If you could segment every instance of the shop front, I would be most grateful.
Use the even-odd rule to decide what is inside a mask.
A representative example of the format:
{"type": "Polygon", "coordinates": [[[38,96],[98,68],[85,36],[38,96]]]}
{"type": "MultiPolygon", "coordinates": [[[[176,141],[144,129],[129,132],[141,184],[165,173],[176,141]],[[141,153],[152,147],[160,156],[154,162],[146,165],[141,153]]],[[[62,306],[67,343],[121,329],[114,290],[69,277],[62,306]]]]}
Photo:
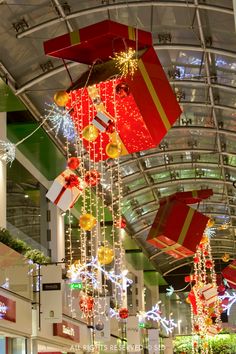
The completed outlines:
{"type": "Polygon", "coordinates": [[[31,301],[18,295],[11,293],[6,290],[2,289],[0,291],[0,354],[25,354],[29,352],[30,344],[31,339],[32,327],[31,301]]]}

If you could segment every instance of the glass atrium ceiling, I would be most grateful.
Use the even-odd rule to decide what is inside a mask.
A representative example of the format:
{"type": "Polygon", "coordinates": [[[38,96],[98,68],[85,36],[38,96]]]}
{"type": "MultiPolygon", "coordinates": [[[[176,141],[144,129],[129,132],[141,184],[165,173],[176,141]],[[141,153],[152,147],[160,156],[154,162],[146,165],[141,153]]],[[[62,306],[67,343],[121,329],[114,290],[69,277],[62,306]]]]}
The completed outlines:
{"type": "MultiPolygon", "coordinates": [[[[1,77],[6,80],[16,94],[25,104],[38,121],[44,112],[45,102],[50,101],[54,92],[69,86],[70,80],[60,59],[46,57],[43,50],[43,41],[103,20],[109,19],[152,32],[154,47],[183,110],[181,117],[159,145],[153,149],[124,157],[121,161],[121,166],[124,189],[124,214],[127,220],[127,230],[157,269],[165,275],[191,261],[192,259],[176,260],[144,242],[159,206],[159,198],[169,195],[178,191],[189,191],[196,189],[213,188],[214,196],[200,204],[199,209],[214,218],[217,225],[229,221],[230,227],[226,230],[220,230],[212,240],[214,258],[219,260],[225,252],[230,253],[231,258],[235,258],[236,196],[236,190],[232,184],[236,179],[236,53],[235,13],[232,0],[147,1],[95,0],[47,0],[2,0],[0,4],[1,21],[0,26],[1,39],[0,66],[1,77]]],[[[88,68],[85,64],[67,63],[71,76],[75,79],[88,68]]]]}

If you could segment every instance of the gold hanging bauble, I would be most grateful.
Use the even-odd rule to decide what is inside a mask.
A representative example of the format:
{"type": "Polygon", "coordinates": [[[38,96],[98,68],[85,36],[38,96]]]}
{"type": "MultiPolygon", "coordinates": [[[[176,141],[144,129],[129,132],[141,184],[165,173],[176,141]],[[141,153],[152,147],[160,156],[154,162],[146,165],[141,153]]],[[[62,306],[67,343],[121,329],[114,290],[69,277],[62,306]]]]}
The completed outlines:
{"type": "Polygon", "coordinates": [[[106,154],[111,158],[118,158],[120,156],[122,149],[121,144],[118,142],[111,142],[107,144],[106,149],[106,154]]]}
{"type": "Polygon", "coordinates": [[[226,253],[222,256],[221,260],[224,262],[229,262],[230,259],[230,255],[227,253],[226,253]]]}
{"type": "Polygon", "coordinates": [[[82,137],[86,140],[90,142],[92,142],[96,140],[99,134],[99,130],[92,124],[88,125],[82,130],[82,137]]]}
{"type": "Polygon", "coordinates": [[[208,316],[205,320],[205,325],[210,326],[211,326],[213,322],[211,318],[209,317],[208,316]]]}
{"type": "Polygon", "coordinates": [[[111,248],[103,246],[100,246],[98,250],[98,262],[103,265],[105,265],[109,264],[113,261],[114,257],[114,252],[111,248]]]}
{"type": "Polygon", "coordinates": [[[207,227],[209,227],[209,228],[214,226],[215,222],[213,219],[209,219],[207,223],[207,227]]]}
{"type": "Polygon", "coordinates": [[[59,91],[55,93],[54,97],[54,101],[57,105],[61,107],[65,107],[68,102],[69,98],[69,94],[65,91],[59,91]]]}
{"type": "Polygon", "coordinates": [[[84,214],[80,216],[79,224],[80,224],[81,229],[86,230],[84,231],[89,231],[93,229],[93,228],[96,224],[96,219],[93,215],[89,214],[84,214]]]}

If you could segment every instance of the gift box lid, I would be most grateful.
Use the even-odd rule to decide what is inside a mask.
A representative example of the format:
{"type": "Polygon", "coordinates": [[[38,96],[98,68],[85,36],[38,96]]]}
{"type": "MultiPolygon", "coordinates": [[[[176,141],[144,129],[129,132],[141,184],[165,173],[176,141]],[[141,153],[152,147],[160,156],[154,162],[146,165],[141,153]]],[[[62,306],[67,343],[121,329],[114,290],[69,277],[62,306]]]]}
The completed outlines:
{"type": "Polygon", "coordinates": [[[134,49],[141,49],[152,46],[152,33],[141,30],[109,20],[104,20],[104,21],[88,26],[73,32],[71,32],[44,42],[44,48],[45,54],[56,57],[91,65],[96,59],[107,60],[117,52],[124,51],[130,47],[134,49]]]}
{"type": "Polygon", "coordinates": [[[195,190],[187,192],[178,192],[167,197],[160,199],[160,204],[166,203],[168,201],[173,200],[177,200],[182,202],[186,204],[192,204],[199,203],[203,200],[208,198],[213,195],[213,190],[211,189],[206,189],[202,190],[195,190]]]}

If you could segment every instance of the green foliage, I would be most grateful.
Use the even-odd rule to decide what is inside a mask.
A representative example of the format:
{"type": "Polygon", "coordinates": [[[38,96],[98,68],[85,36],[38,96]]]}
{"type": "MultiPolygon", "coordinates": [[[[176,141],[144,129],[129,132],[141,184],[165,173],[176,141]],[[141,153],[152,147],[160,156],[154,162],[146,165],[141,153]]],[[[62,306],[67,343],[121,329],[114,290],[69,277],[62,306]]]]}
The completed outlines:
{"type": "Polygon", "coordinates": [[[17,252],[24,255],[26,258],[30,259],[35,263],[41,264],[44,263],[48,263],[50,262],[50,258],[45,256],[40,250],[34,249],[33,249],[29,246],[23,241],[17,238],[15,238],[11,235],[9,231],[3,228],[0,228],[0,242],[1,242],[6,245],[13,249],[17,252]]]}
{"type": "Polygon", "coordinates": [[[33,262],[41,264],[44,263],[48,263],[50,262],[50,258],[45,256],[42,252],[36,249],[29,249],[31,250],[27,250],[25,254],[24,254],[26,258],[33,260],[33,262]]]}
{"type": "MultiPolygon", "coordinates": [[[[212,352],[215,354],[229,354],[236,353],[236,335],[232,334],[220,334],[216,336],[209,338],[209,342],[212,348],[212,352]]],[[[178,336],[174,341],[174,353],[179,354],[184,354],[191,353],[192,349],[192,337],[190,336],[178,336]]]]}

